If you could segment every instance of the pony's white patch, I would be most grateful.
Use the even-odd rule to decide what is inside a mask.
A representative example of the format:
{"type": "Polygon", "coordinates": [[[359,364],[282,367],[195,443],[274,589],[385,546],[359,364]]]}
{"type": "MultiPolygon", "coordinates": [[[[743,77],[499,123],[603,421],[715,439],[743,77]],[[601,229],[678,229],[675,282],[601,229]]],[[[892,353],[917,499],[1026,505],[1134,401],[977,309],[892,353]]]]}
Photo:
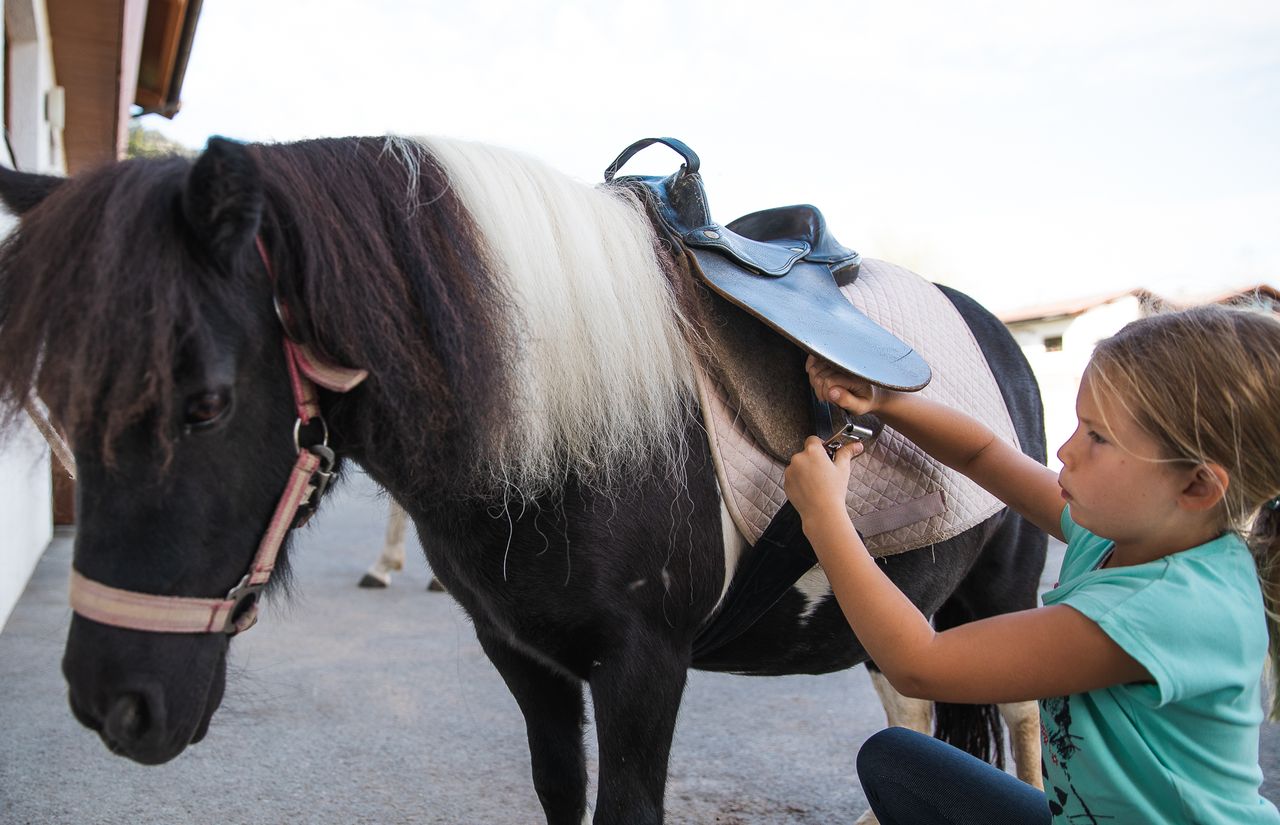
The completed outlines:
{"type": "MultiPolygon", "coordinates": [[[[719,500],[724,556],[725,560],[724,577],[721,594],[712,612],[718,610],[726,595],[737,567],[748,546],[746,539],[735,525],[722,495],[717,495],[719,500]]],[[[806,603],[805,607],[798,617],[801,622],[807,621],[821,604],[832,596],[833,592],[824,571],[817,565],[798,578],[793,587],[805,597],[806,603]]]]}
{"type": "Polygon", "coordinates": [[[487,470],[497,482],[523,496],[557,488],[571,471],[592,484],[607,485],[628,468],[659,460],[674,474],[684,450],[684,412],[694,391],[684,322],[656,254],[654,233],[634,196],[618,188],[591,188],[516,152],[474,143],[427,137],[420,144],[392,138],[393,152],[409,160],[423,144],[445,172],[454,192],[469,211],[482,236],[491,267],[504,284],[513,302],[514,398],[492,400],[511,406],[510,424],[484,452],[493,460],[487,470]]]}
{"type": "Polygon", "coordinates": [[[737,566],[747,546],[746,540],[738,530],[733,521],[723,496],[719,494],[719,486],[717,482],[718,493],[717,498],[719,502],[725,563],[724,568],[724,580],[721,593],[713,612],[718,609],[728,590],[737,566]]]}
{"type": "Polygon", "coordinates": [[[796,582],[794,586],[806,599],[805,607],[798,617],[801,622],[807,621],[822,603],[832,596],[833,592],[829,581],[821,567],[815,565],[801,576],[796,582]]]}

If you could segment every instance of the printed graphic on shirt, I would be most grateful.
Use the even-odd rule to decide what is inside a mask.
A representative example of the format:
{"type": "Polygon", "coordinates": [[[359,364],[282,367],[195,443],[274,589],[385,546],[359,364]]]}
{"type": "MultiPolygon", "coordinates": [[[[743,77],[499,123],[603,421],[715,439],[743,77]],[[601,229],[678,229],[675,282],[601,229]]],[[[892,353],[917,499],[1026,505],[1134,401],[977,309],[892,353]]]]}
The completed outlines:
{"type": "Polygon", "coordinates": [[[1071,734],[1071,718],[1070,697],[1066,696],[1042,700],[1043,710],[1052,723],[1042,726],[1042,773],[1048,805],[1053,816],[1067,822],[1093,825],[1110,822],[1115,818],[1091,810],[1072,784],[1069,765],[1073,756],[1082,750],[1081,737],[1071,734]],[[1051,777],[1048,767],[1051,762],[1057,769],[1051,777]]]}

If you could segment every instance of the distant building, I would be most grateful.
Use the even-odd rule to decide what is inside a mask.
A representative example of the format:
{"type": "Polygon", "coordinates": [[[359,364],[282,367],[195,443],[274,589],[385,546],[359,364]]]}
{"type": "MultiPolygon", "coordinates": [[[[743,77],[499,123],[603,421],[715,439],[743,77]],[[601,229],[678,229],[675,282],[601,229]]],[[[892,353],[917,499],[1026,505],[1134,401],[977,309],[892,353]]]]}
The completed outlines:
{"type": "MultiPolygon", "coordinates": [[[[172,115],[177,111],[180,91],[202,0],[0,0],[3,6],[2,28],[7,59],[0,67],[6,105],[3,113],[6,141],[0,141],[0,163],[19,170],[49,174],[71,174],[121,157],[126,144],[128,126],[135,112],[172,115]]],[[[24,426],[0,439],[0,628],[4,625],[53,533],[53,502],[59,502],[60,521],[72,520],[71,484],[61,483],[67,476],[51,466],[48,448],[33,427],[24,426]],[[51,477],[60,487],[55,496],[51,477]]],[[[16,221],[0,209],[0,236],[11,230],[16,221]]]]}
{"type": "Polygon", "coordinates": [[[1075,430],[1075,397],[1080,380],[1096,343],[1116,332],[1127,323],[1148,314],[1158,307],[1171,305],[1186,306],[1210,303],[1229,303],[1260,300],[1280,307],[1280,291],[1268,284],[1175,300],[1163,298],[1143,288],[1021,308],[1000,314],[1000,319],[1009,329],[1027,357],[1038,380],[1045,406],[1046,436],[1049,449],[1049,466],[1055,469],[1061,467],[1054,452],[1075,430]]]}

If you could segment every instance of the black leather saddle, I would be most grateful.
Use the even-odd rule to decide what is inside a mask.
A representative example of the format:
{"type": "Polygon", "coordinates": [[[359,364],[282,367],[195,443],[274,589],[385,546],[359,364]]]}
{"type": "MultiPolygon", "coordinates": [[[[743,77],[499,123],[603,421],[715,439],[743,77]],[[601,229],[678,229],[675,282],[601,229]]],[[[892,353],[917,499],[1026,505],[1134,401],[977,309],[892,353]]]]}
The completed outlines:
{"type": "Polygon", "coordinates": [[[669,231],[680,238],[693,259],[700,276],[709,287],[798,346],[876,384],[899,390],[914,391],[926,386],[932,377],[930,367],[914,349],[869,319],[846,299],[839,289],[858,278],[860,254],[840,244],[830,232],[820,211],[812,205],[787,206],[751,213],[723,226],[712,219],[699,169],[700,159],[685,143],[670,137],[642,139],[626,148],[604,172],[605,183],[630,186],[643,193],[669,231]],[[621,167],[639,151],[657,142],[666,145],[684,157],[684,164],[671,176],[616,176],[621,167]]]}

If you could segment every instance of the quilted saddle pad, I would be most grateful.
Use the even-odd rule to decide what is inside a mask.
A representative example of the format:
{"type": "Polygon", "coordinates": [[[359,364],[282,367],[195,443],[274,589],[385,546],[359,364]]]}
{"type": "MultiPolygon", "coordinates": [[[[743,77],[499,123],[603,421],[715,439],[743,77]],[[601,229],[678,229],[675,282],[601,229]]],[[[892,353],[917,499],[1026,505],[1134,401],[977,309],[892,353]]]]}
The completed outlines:
{"type": "MultiPolygon", "coordinates": [[[[1004,505],[972,481],[931,458],[890,427],[885,427],[870,449],[854,460],[847,499],[849,514],[873,556],[886,556],[944,541],[988,519],[1004,505]]],[[[964,319],[940,290],[913,272],[888,262],[866,259],[857,281],[840,289],[853,305],[918,351],[933,369],[933,380],[920,394],[967,412],[1015,447],[1018,439],[994,377],[964,319]]],[[[750,545],[754,545],[786,498],[782,486],[785,464],[764,449],[745,425],[729,390],[712,372],[700,369],[697,380],[702,412],[724,504],[735,526],[750,545]]]]}

